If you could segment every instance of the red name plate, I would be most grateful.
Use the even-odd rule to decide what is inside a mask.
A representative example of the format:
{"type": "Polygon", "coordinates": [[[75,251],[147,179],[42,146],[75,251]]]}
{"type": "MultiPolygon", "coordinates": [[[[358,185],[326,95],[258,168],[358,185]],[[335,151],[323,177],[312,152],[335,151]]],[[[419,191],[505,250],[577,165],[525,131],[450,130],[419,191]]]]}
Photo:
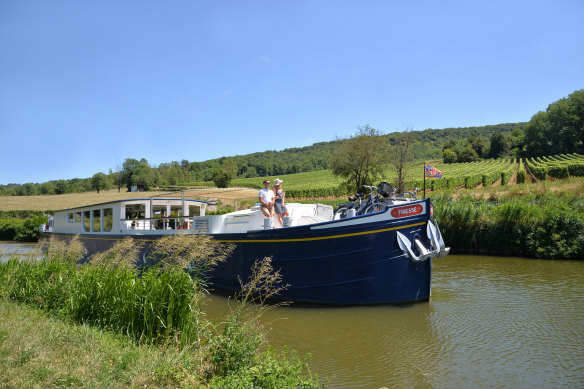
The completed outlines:
{"type": "Polygon", "coordinates": [[[423,209],[422,205],[418,204],[414,205],[402,207],[391,209],[391,214],[394,218],[398,218],[411,216],[421,214],[423,210],[423,209]]]}

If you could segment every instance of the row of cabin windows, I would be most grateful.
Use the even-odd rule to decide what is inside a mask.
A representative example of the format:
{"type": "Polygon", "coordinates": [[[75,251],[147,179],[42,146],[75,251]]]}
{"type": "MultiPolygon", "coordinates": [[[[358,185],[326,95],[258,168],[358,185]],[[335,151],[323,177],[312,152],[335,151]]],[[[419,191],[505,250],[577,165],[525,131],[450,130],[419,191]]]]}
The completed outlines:
{"type": "MultiPolygon", "coordinates": [[[[151,218],[166,217],[179,217],[184,216],[183,213],[182,206],[178,205],[170,205],[170,214],[168,214],[167,205],[153,205],[151,211],[151,218]]],[[[139,204],[126,204],[125,209],[126,219],[146,219],[146,208],[145,204],[137,203],[139,204]]],[[[199,205],[189,205],[189,216],[200,216],[201,212],[201,209],[199,205]]]]}
{"type": "MultiPolygon", "coordinates": [[[[84,232],[111,232],[113,225],[113,208],[105,208],[72,213],[68,213],[68,223],[83,223],[83,228],[84,232]]],[[[128,204],[126,207],[126,219],[145,219],[145,204],[128,204]]],[[[156,205],[152,207],[152,218],[161,217],[167,217],[167,210],[166,205],[156,205]]],[[[178,217],[182,216],[182,207],[178,206],[171,206],[169,217],[178,217]]],[[[189,216],[200,216],[200,206],[196,205],[189,205],[189,216]]]]}
{"type": "Polygon", "coordinates": [[[68,223],[82,223],[84,232],[111,232],[113,225],[113,208],[106,208],[104,209],[98,209],[72,213],[68,213],[68,223]]]}

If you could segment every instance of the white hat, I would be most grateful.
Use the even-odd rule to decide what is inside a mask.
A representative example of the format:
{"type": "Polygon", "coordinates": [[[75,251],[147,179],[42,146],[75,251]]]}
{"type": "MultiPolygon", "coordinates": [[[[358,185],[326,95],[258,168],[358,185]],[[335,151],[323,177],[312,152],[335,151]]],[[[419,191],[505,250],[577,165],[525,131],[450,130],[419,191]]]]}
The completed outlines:
{"type": "Polygon", "coordinates": [[[277,179],[274,180],[274,186],[277,186],[283,183],[283,181],[277,178],[277,179]]]}

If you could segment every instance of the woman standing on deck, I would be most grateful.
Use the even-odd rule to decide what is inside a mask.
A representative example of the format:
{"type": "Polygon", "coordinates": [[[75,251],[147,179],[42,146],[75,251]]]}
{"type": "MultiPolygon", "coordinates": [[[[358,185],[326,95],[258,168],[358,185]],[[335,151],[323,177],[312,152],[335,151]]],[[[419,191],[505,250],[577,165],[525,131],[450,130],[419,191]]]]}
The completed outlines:
{"type": "Polygon", "coordinates": [[[273,187],[275,201],[274,206],[274,211],[278,218],[279,223],[283,228],[283,217],[289,216],[284,200],[285,194],[282,190],[282,185],[283,181],[279,179],[275,179],[274,182],[274,189],[273,187]]]}

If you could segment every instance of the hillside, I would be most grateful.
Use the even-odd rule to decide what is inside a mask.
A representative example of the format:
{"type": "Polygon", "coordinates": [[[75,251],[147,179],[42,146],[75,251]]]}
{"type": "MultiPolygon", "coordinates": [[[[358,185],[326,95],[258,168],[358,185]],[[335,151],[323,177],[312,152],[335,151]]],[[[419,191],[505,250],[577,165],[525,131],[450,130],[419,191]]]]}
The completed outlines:
{"type": "MultiPolygon", "coordinates": [[[[330,155],[338,141],[332,140],[328,142],[320,142],[309,146],[278,151],[272,150],[228,157],[223,157],[200,162],[190,162],[186,160],[163,163],[158,166],[150,166],[146,160],[126,160],[142,170],[134,179],[137,183],[142,182],[148,187],[165,187],[177,185],[190,185],[211,180],[214,168],[234,168],[235,178],[240,179],[318,171],[327,169],[330,155]]],[[[471,136],[487,139],[497,131],[507,135],[514,129],[524,129],[527,123],[520,122],[476,127],[433,129],[413,132],[415,140],[411,153],[416,160],[441,158],[442,147],[449,142],[460,142],[471,136]]],[[[56,179],[45,183],[33,183],[0,185],[0,195],[19,195],[24,196],[54,194],[79,193],[93,190],[91,178],[56,179]]],[[[116,186],[116,182],[123,182],[123,170],[107,173],[105,189],[116,186]]],[[[384,135],[391,143],[395,138],[396,132],[384,135]]]]}

